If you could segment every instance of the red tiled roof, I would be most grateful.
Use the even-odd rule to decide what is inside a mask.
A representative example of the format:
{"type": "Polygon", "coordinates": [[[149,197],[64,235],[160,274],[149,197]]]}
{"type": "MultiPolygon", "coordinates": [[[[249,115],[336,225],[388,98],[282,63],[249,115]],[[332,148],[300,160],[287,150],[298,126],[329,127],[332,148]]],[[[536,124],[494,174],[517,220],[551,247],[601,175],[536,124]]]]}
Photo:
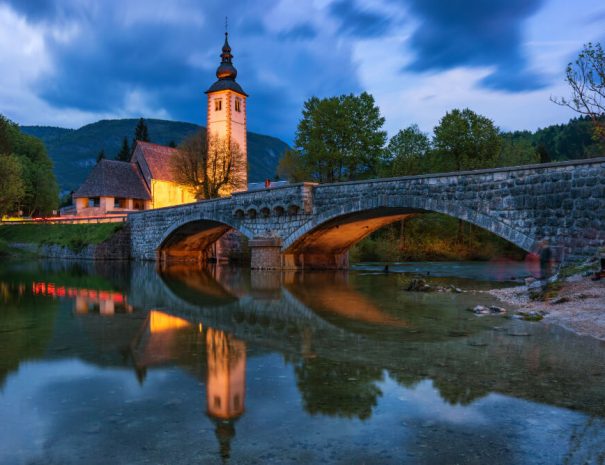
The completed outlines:
{"type": "Polygon", "coordinates": [[[158,180],[176,182],[172,172],[170,160],[178,153],[177,149],[147,142],[137,141],[135,146],[142,151],[141,152],[149,169],[152,178],[158,180]]]}

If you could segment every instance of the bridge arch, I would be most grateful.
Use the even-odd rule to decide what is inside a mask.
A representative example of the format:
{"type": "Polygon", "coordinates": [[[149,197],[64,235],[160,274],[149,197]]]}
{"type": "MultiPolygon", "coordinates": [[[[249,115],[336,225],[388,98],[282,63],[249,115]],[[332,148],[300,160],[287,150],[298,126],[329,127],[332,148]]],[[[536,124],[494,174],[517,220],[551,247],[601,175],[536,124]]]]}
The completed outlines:
{"type": "Polygon", "coordinates": [[[418,196],[401,195],[384,198],[369,198],[343,204],[316,214],[302,226],[290,234],[282,243],[282,252],[289,266],[299,267],[308,265],[322,267],[346,267],[346,253],[350,247],[378,229],[414,214],[434,212],[444,214],[478,226],[501,237],[526,251],[534,250],[536,244],[534,239],[502,222],[499,219],[482,212],[454,202],[418,196]]]}
{"type": "Polygon", "coordinates": [[[236,231],[251,240],[253,233],[247,228],[238,223],[223,219],[219,220],[202,218],[186,218],[171,224],[162,235],[156,249],[157,257],[163,261],[171,259],[193,261],[206,261],[212,253],[211,248],[220,238],[230,231],[236,231]]]}

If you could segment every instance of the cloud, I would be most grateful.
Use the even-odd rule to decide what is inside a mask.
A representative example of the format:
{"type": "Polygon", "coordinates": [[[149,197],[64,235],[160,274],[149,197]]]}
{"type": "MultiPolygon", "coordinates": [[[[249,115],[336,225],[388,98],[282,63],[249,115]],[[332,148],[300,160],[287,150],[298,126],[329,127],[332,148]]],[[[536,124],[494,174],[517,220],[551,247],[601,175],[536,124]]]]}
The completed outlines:
{"type": "Polygon", "coordinates": [[[391,20],[382,13],[359,8],[353,1],[347,0],[337,0],[329,6],[330,13],[339,23],[339,32],[358,37],[368,38],[380,36],[386,33],[391,25],[391,20]]]}
{"type": "MultiPolygon", "coordinates": [[[[239,82],[250,96],[247,107],[249,129],[292,141],[304,101],[313,96],[323,97],[366,90],[375,95],[390,128],[416,122],[428,131],[448,109],[475,105],[503,127],[525,124],[529,127],[563,121],[566,117],[548,101],[548,95],[565,95],[561,77],[566,63],[576,55],[583,43],[603,36],[598,22],[586,26],[586,15],[603,11],[599,0],[588,0],[592,5],[571,11],[567,0],[374,0],[370,3],[359,0],[254,0],[231,0],[228,11],[230,36],[239,82]],[[518,111],[518,106],[532,106],[532,111],[518,111]]],[[[110,117],[161,117],[204,124],[206,100],[204,92],[213,82],[223,39],[225,10],[222,0],[103,0],[0,0],[0,63],[11,63],[0,74],[0,111],[19,123],[77,126],[110,117]]]]}
{"type": "Polygon", "coordinates": [[[287,40],[309,40],[313,39],[317,36],[317,32],[313,25],[308,23],[300,24],[295,26],[290,29],[279,33],[279,38],[287,40]]]}
{"type": "MultiPolygon", "coordinates": [[[[57,114],[88,115],[93,118],[99,115],[165,117],[172,119],[205,123],[205,91],[214,80],[224,33],[224,6],[219,0],[204,2],[202,10],[197,0],[159,1],[151,9],[144,0],[133,0],[124,5],[117,0],[110,0],[84,8],[85,3],[54,0],[47,0],[39,6],[13,1],[8,11],[22,23],[36,30],[41,40],[44,61],[49,64],[43,72],[33,74],[25,91],[36,97],[39,108],[55,107],[57,114]]],[[[288,1],[262,0],[252,5],[244,0],[234,0],[230,7],[239,14],[229,19],[234,62],[239,71],[238,80],[249,95],[249,129],[291,140],[304,100],[313,95],[326,95],[360,90],[347,44],[335,45],[328,54],[322,44],[334,33],[325,28],[320,31],[316,23],[321,9],[306,8],[293,17],[291,8],[300,8],[288,1]],[[291,18],[277,23],[270,18],[291,18]],[[258,11],[266,11],[265,17],[258,17],[258,11]]]]}
{"type": "Polygon", "coordinates": [[[406,68],[415,72],[442,71],[462,66],[493,67],[493,72],[481,81],[481,85],[492,89],[515,92],[539,89],[546,85],[544,78],[530,68],[527,58],[523,49],[523,24],[525,20],[538,11],[544,0],[456,0],[445,2],[438,0],[407,0],[411,14],[416,17],[419,23],[412,35],[409,44],[415,55],[406,68]]]}

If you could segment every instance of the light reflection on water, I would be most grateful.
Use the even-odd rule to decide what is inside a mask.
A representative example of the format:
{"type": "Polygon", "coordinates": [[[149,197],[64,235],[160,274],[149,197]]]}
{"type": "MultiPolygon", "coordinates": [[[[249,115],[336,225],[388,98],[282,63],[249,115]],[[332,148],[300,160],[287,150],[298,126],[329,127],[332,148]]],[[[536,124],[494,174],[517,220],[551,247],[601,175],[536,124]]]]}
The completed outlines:
{"type": "MultiPolygon", "coordinates": [[[[243,269],[170,267],[158,274],[151,265],[124,267],[113,264],[54,264],[41,263],[2,265],[0,271],[0,463],[260,463],[494,463],[605,463],[605,346],[595,340],[577,337],[557,327],[493,317],[478,318],[463,309],[474,303],[489,303],[483,294],[409,293],[402,291],[402,277],[396,274],[336,273],[251,273],[243,269]]],[[[469,288],[480,283],[456,280],[469,288]]]]}

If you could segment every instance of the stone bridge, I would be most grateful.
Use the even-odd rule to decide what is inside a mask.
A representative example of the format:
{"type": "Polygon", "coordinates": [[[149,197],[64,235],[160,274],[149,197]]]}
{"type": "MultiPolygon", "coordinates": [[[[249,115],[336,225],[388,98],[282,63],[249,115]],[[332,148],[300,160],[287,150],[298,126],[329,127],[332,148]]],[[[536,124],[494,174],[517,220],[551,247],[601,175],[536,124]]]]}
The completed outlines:
{"type": "Polygon", "coordinates": [[[548,239],[560,260],[569,263],[594,255],[605,243],[605,158],[515,167],[329,184],[300,183],[283,187],[237,193],[230,197],[129,214],[133,258],[141,260],[193,259],[203,261],[209,257],[210,247],[228,231],[235,230],[248,239],[253,269],[347,268],[348,264],[348,248],[377,229],[411,215],[429,212],[442,213],[486,229],[527,251],[534,251],[540,239],[548,239]]]}

